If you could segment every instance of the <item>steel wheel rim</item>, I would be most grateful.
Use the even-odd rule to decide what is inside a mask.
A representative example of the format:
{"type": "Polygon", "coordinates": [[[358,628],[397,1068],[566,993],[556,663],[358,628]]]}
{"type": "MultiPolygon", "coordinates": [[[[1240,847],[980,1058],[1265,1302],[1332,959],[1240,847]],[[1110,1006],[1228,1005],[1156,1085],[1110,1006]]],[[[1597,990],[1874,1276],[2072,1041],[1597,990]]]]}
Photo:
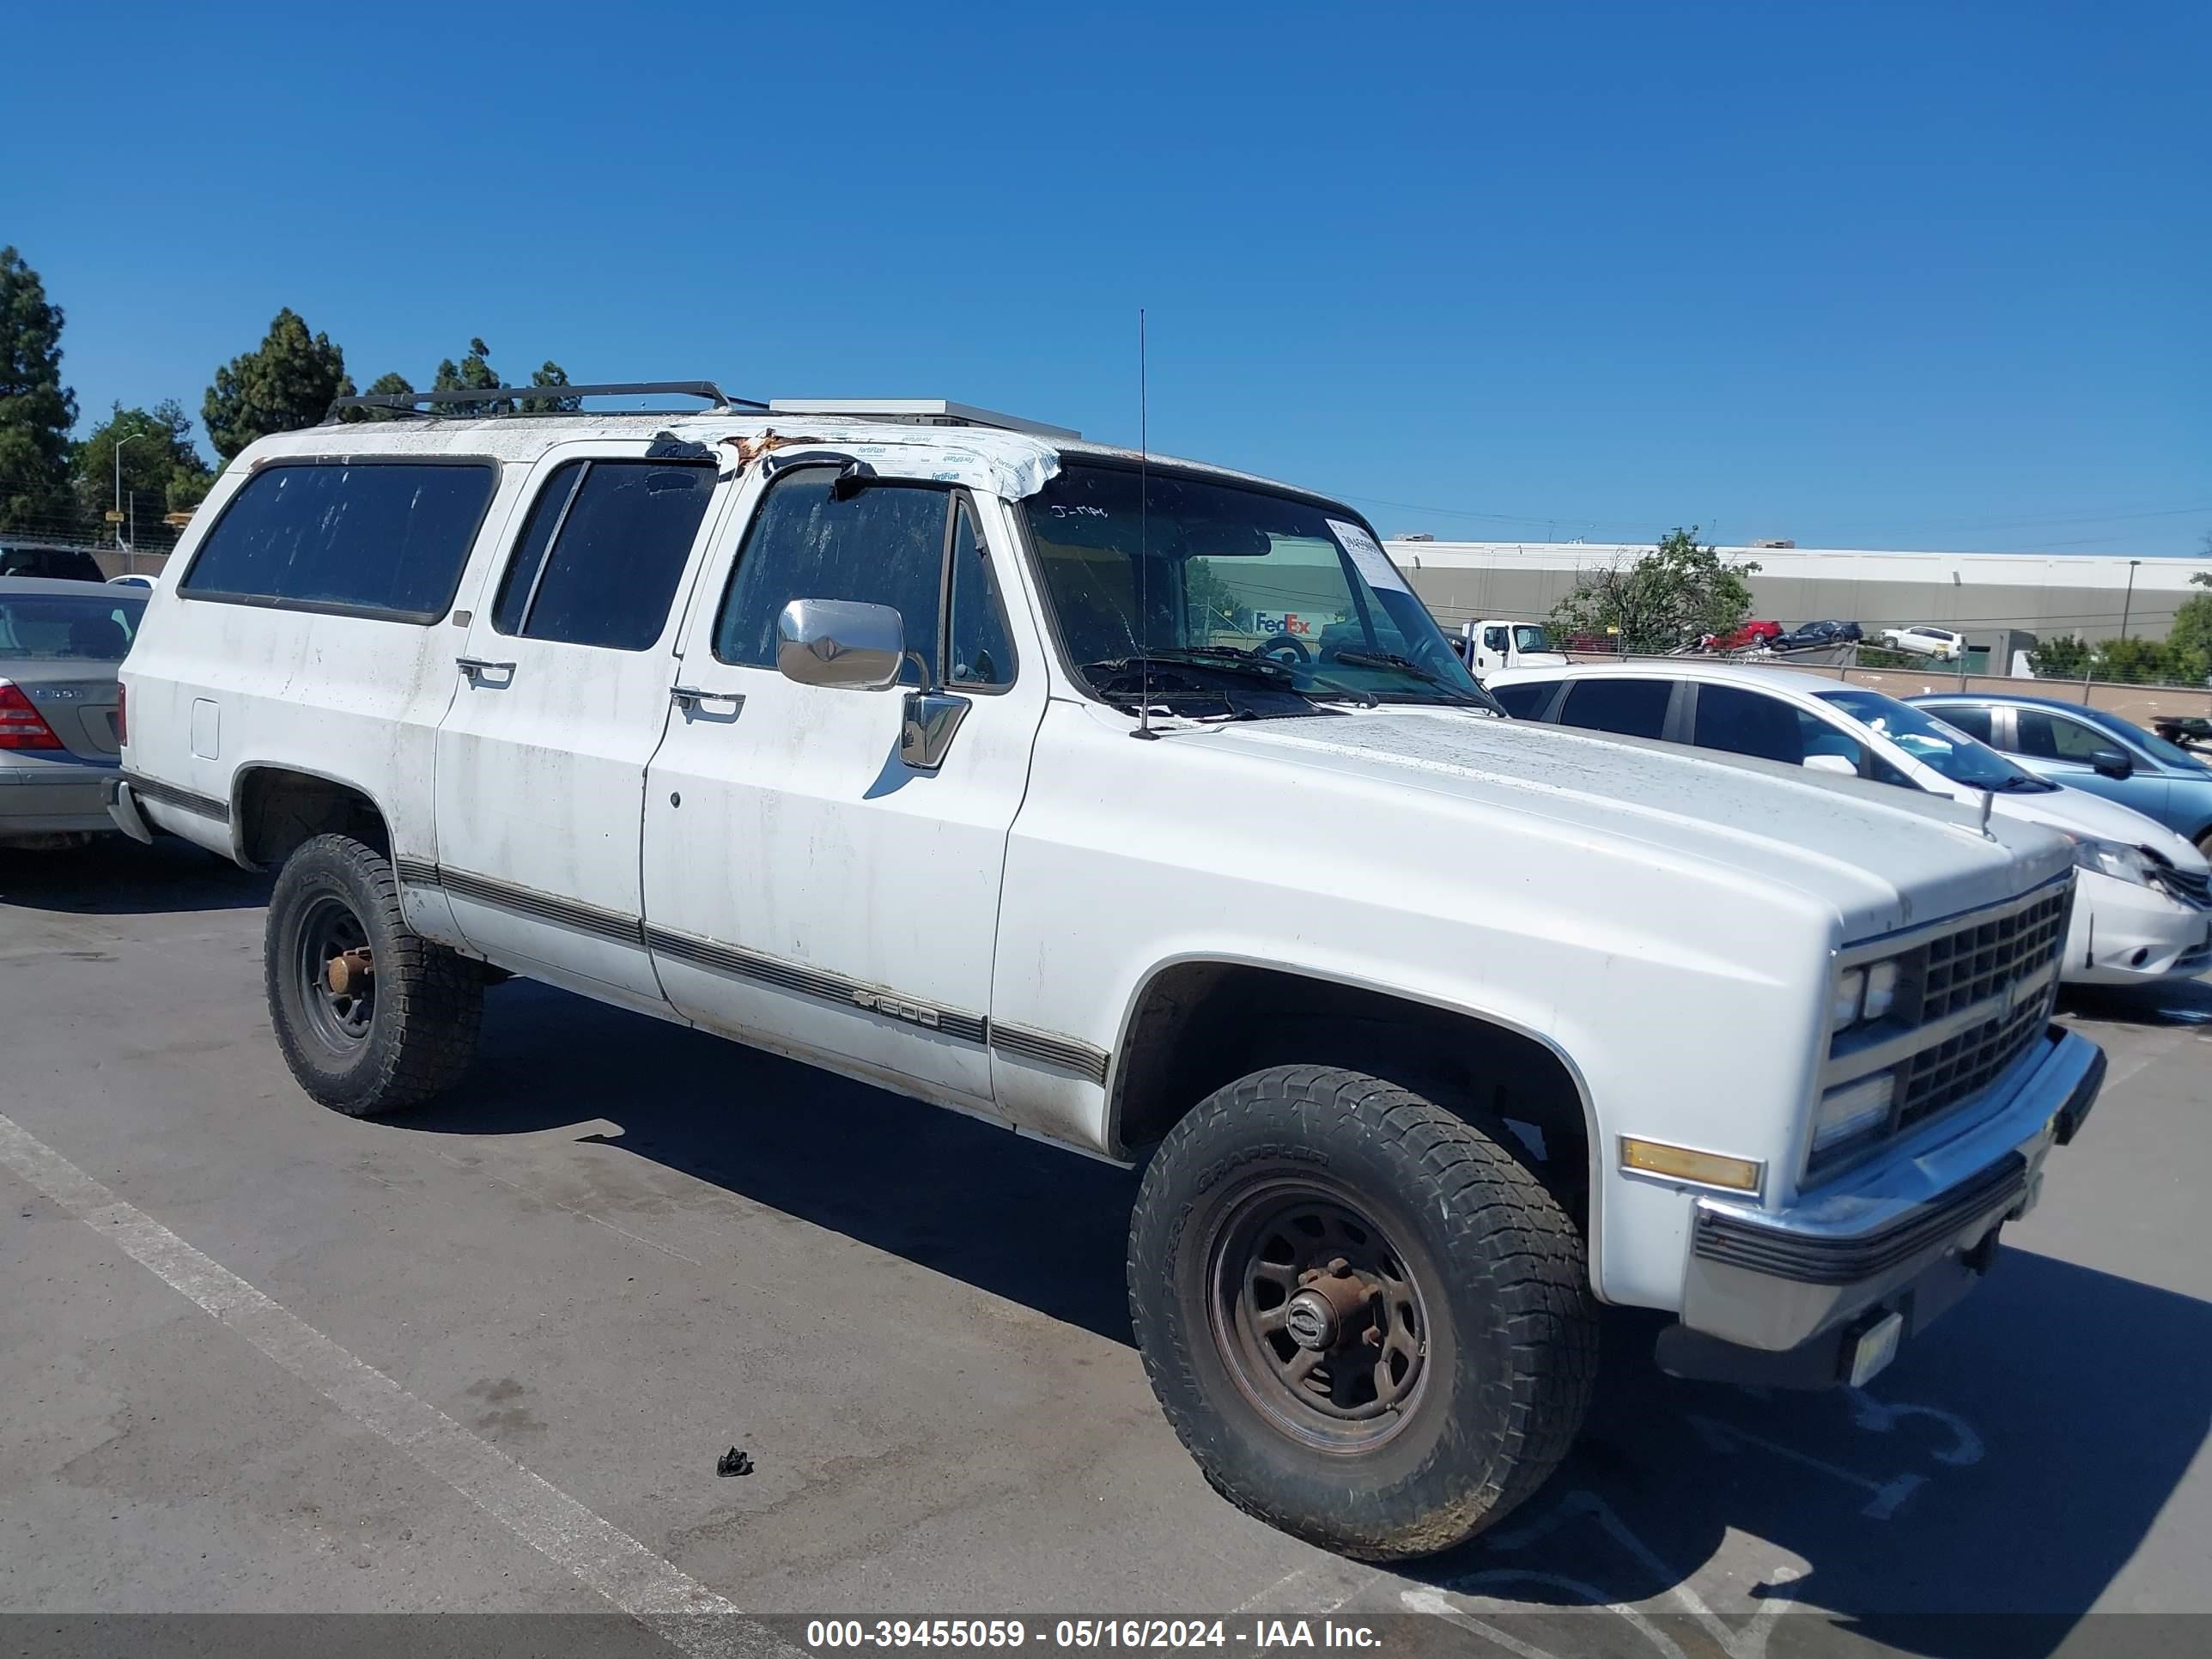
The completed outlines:
{"type": "Polygon", "coordinates": [[[349,903],[336,896],[324,895],[311,902],[298,927],[296,965],[299,991],[307,1021],[325,1047],[337,1054],[349,1054],[368,1041],[374,1023],[374,981],[358,991],[334,992],[329,985],[329,965],[332,958],[369,945],[367,931],[349,903]]]}
{"type": "Polygon", "coordinates": [[[1298,1442],[1332,1453],[1370,1451],[1404,1431],[1428,1391],[1430,1320],[1419,1281],[1383,1228],[1348,1194],[1309,1178],[1256,1182],[1224,1204],[1206,1242],[1208,1320],[1216,1350],[1232,1382],[1264,1419],[1298,1442]]]}

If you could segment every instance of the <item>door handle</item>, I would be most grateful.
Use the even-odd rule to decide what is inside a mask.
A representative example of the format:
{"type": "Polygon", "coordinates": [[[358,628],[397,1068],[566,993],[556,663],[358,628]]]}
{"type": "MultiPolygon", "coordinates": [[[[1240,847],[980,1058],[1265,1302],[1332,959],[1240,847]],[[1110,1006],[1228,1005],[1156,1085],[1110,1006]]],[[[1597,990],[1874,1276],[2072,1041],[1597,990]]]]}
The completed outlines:
{"type": "Polygon", "coordinates": [[[741,710],[746,697],[741,693],[720,692],[689,685],[678,685],[672,688],[670,695],[672,702],[687,709],[694,709],[703,702],[728,702],[732,705],[733,714],[741,710]]]}
{"type": "Polygon", "coordinates": [[[465,677],[473,684],[483,684],[487,675],[502,674],[507,678],[499,684],[511,683],[518,664],[513,661],[495,661],[479,658],[464,656],[456,658],[457,665],[465,677]]]}

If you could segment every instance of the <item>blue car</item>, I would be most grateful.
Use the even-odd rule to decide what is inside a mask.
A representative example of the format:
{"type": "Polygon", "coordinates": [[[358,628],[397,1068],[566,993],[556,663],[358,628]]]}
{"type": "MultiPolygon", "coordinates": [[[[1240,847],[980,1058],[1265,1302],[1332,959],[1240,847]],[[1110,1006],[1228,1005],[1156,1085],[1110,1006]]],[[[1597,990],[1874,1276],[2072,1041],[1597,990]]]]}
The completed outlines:
{"type": "Polygon", "coordinates": [[[1936,693],[1911,699],[1947,723],[2013,757],[2043,778],[2106,797],[2165,824],[2212,856],[2212,766],[2174,744],[2108,712],[2048,698],[1983,692],[1936,693]]]}

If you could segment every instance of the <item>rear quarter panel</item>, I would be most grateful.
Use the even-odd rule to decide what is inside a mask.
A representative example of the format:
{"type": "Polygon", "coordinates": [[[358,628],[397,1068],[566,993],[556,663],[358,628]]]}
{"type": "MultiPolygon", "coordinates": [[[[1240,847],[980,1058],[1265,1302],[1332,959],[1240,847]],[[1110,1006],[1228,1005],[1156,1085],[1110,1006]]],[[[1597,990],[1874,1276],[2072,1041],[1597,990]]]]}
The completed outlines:
{"type": "MultiPolygon", "coordinates": [[[[179,586],[206,533],[252,469],[234,462],[172,562],[178,578],[165,580],[150,598],[141,631],[122,675],[129,701],[125,769],[231,805],[228,825],[171,804],[142,800],[142,809],[158,825],[246,864],[237,807],[243,782],[256,768],[289,768],[354,786],[379,805],[391,832],[394,855],[436,858],[432,784],[435,733],[453,695],[465,631],[453,618],[471,608],[507,531],[523,469],[504,466],[447,615],[429,625],[191,597],[179,586]]],[[[425,931],[445,935],[432,916],[425,931]]]]}

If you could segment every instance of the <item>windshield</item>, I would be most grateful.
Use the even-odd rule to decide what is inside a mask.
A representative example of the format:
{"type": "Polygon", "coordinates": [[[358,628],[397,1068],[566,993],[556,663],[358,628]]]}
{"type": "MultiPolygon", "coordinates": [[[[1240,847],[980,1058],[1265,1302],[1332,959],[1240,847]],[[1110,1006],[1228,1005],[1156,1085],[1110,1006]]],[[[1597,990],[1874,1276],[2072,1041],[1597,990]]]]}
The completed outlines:
{"type": "Polygon", "coordinates": [[[1514,645],[1516,651],[1524,653],[1546,653],[1554,650],[1543,628],[1536,625],[1516,625],[1513,631],[1514,645]]]}
{"type": "Polygon", "coordinates": [[[1817,694],[1952,781],[1978,789],[2011,793],[2045,793],[2056,787],[2018,767],[1991,749],[1934,717],[1928,712],[1875,691],[1844,689],[1817,694]]]}
{"type": "Polygon", "coordinates": [[[2099,725],[2147,752],[2163,763],[2192,771],[2210,771],[2201,757],[2191,753],[2174,744],[2118,717],[2100,711],[2085,709],[2081,711],[2099,725]]]}
{"type": "Polygon", "coordinates": [[[130,648],[146,602],[140,599],[103,596],[84,598],[50,594],[0,597],[0,659],[121,661],[130,648]]]}
{"type": "Polygon", "coordinates": [[[1042,582],[1073,667],[1102,700],[1133,709],[1139,696],[1194,715],[1225,713],[1241,719],[1312,712],[1316,703],[1418,703],[1498,711],[1364,526],[1291,497],[1165,472],[1079,464],[1070,465],[1024,504],[1042,582]]]}

